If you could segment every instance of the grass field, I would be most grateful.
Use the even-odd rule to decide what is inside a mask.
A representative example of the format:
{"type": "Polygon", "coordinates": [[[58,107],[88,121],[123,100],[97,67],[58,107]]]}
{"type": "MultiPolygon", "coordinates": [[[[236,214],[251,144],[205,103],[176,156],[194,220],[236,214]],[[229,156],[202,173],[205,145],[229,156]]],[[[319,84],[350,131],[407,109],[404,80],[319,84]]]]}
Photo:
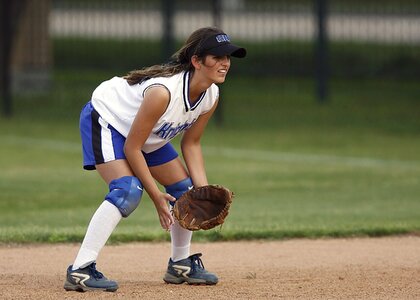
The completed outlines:
{"type": "MultiPolygon", "coordinates": [[[[314,101],[312,82],[301,79],[284,79],[230,78],[222,90],[223,104],[223,127],[211,122],[203,141],[209,180],[229,187],[237,194],[230,214],[223,228],[205,232],[198,232],[194,238],[198,240],[276,239],[281,238],[367,235],[371,236],[418,232],[420,228],[420,92],[417,82],[380,81],[338,81],[333,83],[329,103],[321,105],[314,101]]],[[[56,73],[52,92],[48,94],[19,95],[15,100],[15,117],[8,119],[0,119],[1,132],[0,165],[0,242],[57,242],[80,241],[92,214],[102,200],[107,188],[95,172],[82,171],[78,124],[78,113],[99,81],[113,75],[108,73],[86,72],[82,74],[67,71],[56,73]]],[[[129,218],[122,221],[111,238],[111,242],[167,240],[169,236],[159,226],[156,213],[149,198],[144,196],[139,207],[129,218]]]]}

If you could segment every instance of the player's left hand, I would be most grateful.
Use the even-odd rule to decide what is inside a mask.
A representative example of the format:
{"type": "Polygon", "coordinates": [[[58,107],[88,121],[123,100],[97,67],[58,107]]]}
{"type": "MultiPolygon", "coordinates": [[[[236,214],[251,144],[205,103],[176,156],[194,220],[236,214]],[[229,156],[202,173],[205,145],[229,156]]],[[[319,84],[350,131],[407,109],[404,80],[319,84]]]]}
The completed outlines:
{"type": "Polygon", "coordinates": [[[190,230],[207,230],[219,225],[223,224],[228,214],[234,195],[229,189],[220,185],[207,185],[191,189],[182,195],[175,203],[173,211],[174,216],[179,223],[181,227],[190,230]]]}

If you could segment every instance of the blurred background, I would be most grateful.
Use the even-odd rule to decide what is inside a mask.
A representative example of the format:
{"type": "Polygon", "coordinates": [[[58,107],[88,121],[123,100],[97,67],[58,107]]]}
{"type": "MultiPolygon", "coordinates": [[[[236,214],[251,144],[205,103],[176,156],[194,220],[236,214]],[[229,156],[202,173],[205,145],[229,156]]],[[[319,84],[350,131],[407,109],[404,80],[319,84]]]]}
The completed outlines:
{"type": "MultiPolygon", "coordinates": [[[[25,93],[50,92],[57,87],[57,80],[60,75],[74,71],[81,78],[94,71],[103,71],[104,75],[121,74],[133,69],[167,61],[192,31],[200,27],[213,25],[224,29],[236,43],[248,48],[248,56],[245,62],[234,62],[233,77],[264,78],[290,78],[309,79],[313,84],[310,92],[314,101],[324,102],[332,99],[331,86],[335,79],[358,80],[383,79],[405,81],[417,80],[420,76],[420,3],[414,0],[395,1],[323,0],[207,0],[199,1],[177,0],[148,1],[144,0],[95,1],[61,0],[18,0],[14,1],[1,1],[2,23],[1,37],[2,76],[1,80],[3,116],[11,116],[14,112],[13,96],[25,93]]],[[[97,81],[107,78],[101,75],[97,76],[97,81]]],[[[73,84],[72,89],[79,89],[73,84]]]]}
{"type": "MultiPolygon", "coordinates": [[[[82,237],[85,224],[107,189],[96,176],[82,171],[78,123],[79,111],[99,83],[112,77],[125,75],[128,71],[167,61],[193,30],[204,26],[219,26],[226,32],[234,43],[248,49],[246,59],[232,59],[232,67],[226,82],[221,87],[221,101],[204,139],[209,181],[228,185],[240,196],[225,232],[241,238],[244,230],[258,238],[292,236],[401,233],[420,230],[420,4],[418,0],[200,0],[155,0],[1,0],[1,54],[0,180],[1,196],[0,240],[17,239],[13,227],[20,227],[28,240],[36,227],[39,240],[51,239],[51,228],[61,228],[58,239],[71,240],[77,224],[82,224],[75,237],[82,237]],[[48,226],[40,220],[39,215],[48,218],[48,226]],[[16,213],[26,216],[16,221],[16,213]]],[[[157,228],[152,208],[149,218],[129,219],[124,232],[138,234],[137,222],[142,222],[142,228],[157,228]]]]}

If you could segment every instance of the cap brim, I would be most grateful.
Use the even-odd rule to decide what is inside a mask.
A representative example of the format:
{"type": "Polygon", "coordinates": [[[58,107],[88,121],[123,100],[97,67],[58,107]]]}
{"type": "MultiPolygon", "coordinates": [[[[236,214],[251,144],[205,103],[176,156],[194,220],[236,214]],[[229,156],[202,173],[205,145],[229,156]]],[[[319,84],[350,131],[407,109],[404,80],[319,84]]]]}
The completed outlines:
{"type": "Polygon", "coordinates": [[[211,54],[217,56],[222,56],[227,55],[239,58],[244,58],[246,55],[246,49],[244,48],[239,47],[229,43],[230,44],[223,44],[207,51],[208,54],[211,54]]]}

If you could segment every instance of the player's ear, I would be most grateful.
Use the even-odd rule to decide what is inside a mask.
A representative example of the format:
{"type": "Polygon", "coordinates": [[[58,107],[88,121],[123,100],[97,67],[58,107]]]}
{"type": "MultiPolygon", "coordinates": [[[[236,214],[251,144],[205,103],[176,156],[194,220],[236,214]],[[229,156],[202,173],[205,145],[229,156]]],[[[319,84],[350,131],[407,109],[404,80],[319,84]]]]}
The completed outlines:
{"type": "Polygon", "coordinates": [[[195,69],[200,69],[201,67],[201,58],[196,55],[193,55],[191,58],[191,63],[195,69]]]}

